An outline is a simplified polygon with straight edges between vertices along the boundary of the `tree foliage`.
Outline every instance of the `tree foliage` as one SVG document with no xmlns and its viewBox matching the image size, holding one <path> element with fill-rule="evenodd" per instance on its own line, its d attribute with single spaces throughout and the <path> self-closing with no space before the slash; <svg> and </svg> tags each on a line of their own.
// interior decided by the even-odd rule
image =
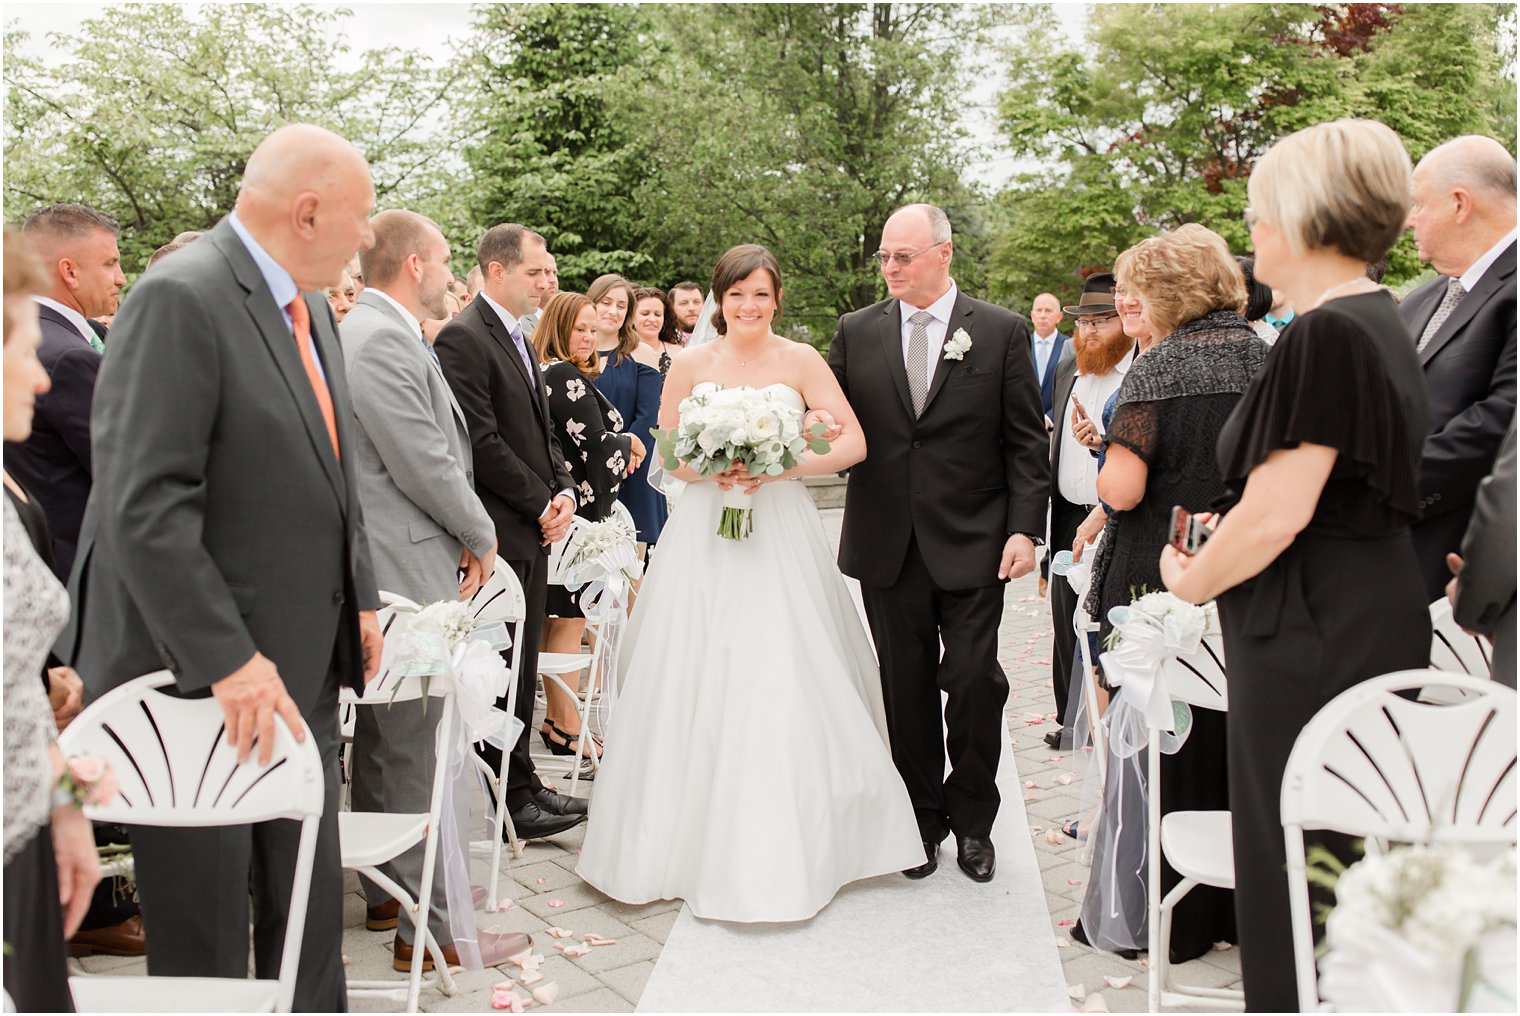
<svg viewBox="0 0 1520 1016">
<path fill-rule="evenodd" d="M 1207 224 L 1243 253 L 1250 247 L 1242 216 L 1250 169 L 1272 143 L 1297 129 L 1344 115 L 1381 119 L 1400 132 L 1415 159 L 1441 141 L 1463 133 L 1491 133 L 1514 143 L 1514 84 L 1502 78 L 1497 31 L 1503 13 L 1491 5 L 1140 4 L 1094 6 L 1084 47 L 1059 49 L 1036 62 L 1011 58 L 1011 83 L 998 104 L 1002 128 L 1013 151 L 1047 167 L 1025 175 L 998 198 L 1005 225 L 996 242 L 991 267 L 992 286 L 1003 296 L 1022 303 L 1044 289 L 1072 293 L 1082 278 L 1146 235 L 1190 221 Z M 1397 282 L 1420 268 L 1407 241 L 1396 248 L 1390 281 Z M 1016 54 L 1030 37 L 1051 35 L 1055 24 L 1048 13 L 1029 15 Z"/>
<path fill-rule="evenodd" d="M 254 4 L 204 5 L 195 13 L 173 4 L 133 4 L 109 8 L 67 33 L 49 33 L 49 43 L 69 56 L 62 65 L 50 65 L 22 53 L 23 34 L 7 30 L 5 41 L 5 195 L 9 218 L 20 218 L 35 207 L 63 200 L 82 202 L 115 214 L 123 226 L 122 249 L 127 268 L 136 270 L 151 251 L 182 230 L 210 228 L 232 208 L 247 157 L 260 139 L 276 126 L 295 121 L 322 124 L 349 138 L 370 159 L 381 206 L 415 198 L 434 187 L 438 151 L 450 143 L 429 126 L 455 79 L 437 70 L 422 57 L 394 49 L 367 53 L 357 71 L 341 69 L 343 9 Z"/>
</svg>

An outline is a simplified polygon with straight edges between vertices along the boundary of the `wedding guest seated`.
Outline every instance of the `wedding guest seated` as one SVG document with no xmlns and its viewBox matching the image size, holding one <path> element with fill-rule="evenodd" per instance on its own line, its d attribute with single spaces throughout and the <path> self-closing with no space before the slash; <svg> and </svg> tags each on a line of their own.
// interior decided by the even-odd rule
<svg viewBox="0 0 1520 1016">
<path fill-rule="evenodd" d="M 545 388 L 555 433 L 576 488 L 578 516 L 595 522 L 609 517 L 625 479 L 638 468 L 647 451 L 639 437 L 625 432 L 622 417 L 593 382 L 603 363 L 595 356 L 597 309 L 587 297 L 576 293 L 559 293 L 542 308 L 533 339 L 539 362 L 543 365 Z M 545 681 L 547 710 L 539 736 L 554 755 L 600 756 L 599 742 L 585 743 L 576 704 L 554 681 Z M 579 653 L 585 623 L 578 592 L 557 584 L 548 588 L 545 651 L 553 653 Z M 565 676 L 567 684 L 578 687 L 584 671 Z"/>
<path fill-rule="evenodd" d="M 1109 611 L 1145 592 L 1162 589 L 1158 555 L 1168 541 L 1173 506 L 1203 511 L 1225 492 L 1211 441 L 1267 358 L 1268 350 L 1240 313 L 1246 299 L 1243 276 L 1222 238 L 1201 226 L 1189 224 L 1139 244 L 1120 255 L 1114 267 L 1119 291 L 1134 300 L 1157 340 L 1137 357 L 1121 384 L 1106 438 L 1106 459 L 1097 479 L 1097 494 L 1111 507 L 1088 595 L 1089 608 L 1105 636 L 1113 629 Z M 1111 739 L 1102 815 L 1097 824 L 1092 872 L 1075 937 L 1107 951 L 1146 949 L 1146 790 L 1135 755 L 1124 765 L 1114 752 Z M 1225 764 L 1225 719 L 1218 713 L 1194 709 L 1191 735 L 1178 753 L 1163 756 L 1161 811 L 1229 809 Z M 1233 903 L 1227 890 L 1196 888 L 1175 908 L 1170 943 L 1174 963 L 1206 954 L 1216 942 L 1235 939 Z M 1161 890 L 1169 893 L 1181 877 L 1163 863 Z M 1126 694 L 1123 686 L 1114 689 L 1115 702 Z"/>
<path fill-rule="evenodd" d="M 1411 203 L 1410 164 L 1400 138 L 1382 123 L 1340 119 L 1299 131 L 1275 145 L 1260 159 L 1249 181 L 1251 235 L 1258 275 L 1300 310 L 1278 341 L 1270 360 L 1219 432 L 1217 461 L 1234 504 L 1199 553 L 1190 558 L 1160 551 L 1161 574 L 1172 593 L 1194 604 L 1218 598 L 1229 677 L 1229 802 L 1233 829 L 1237 916 L 1247 1010 L 1299 1011 L 1279 803 L 1284 769 L 1298 734 L 1320 709 L 1340 693 L 1374 676 L 1428 666 L 1432 641 L 1426 594 L 1408 530 L 1420 513 L 1419 463 L 1428 407 L 1415 346 L 1392 299 L 1366 276 L 1365 266 L 1386 254 L 1399 237 Z"/>
<path fill-rule="evenodd" d="M 4 930 L 3 986 L 19 1012 L 72 1012 L 64 940 L 78 930 L 101 872 L 92 829 L 61 780 L 65 768 L 47 695 L 37 681 L 49 648 L 69 617 L 68 594 L 35 550 L 11 495 L 4 499 Z M 50 280 L 21 234 L 6 226 L 3 253 L 4 439 L 25 442 L 32 427 L 34 398 L 48 391 L 48 375 L 36 356 L 40 338 L 37 304 L 29 297 L 45 292 Z"/>
<path fill-rule="evenodd" d="M 650 354 L 639 352 L 643 344 L 633 325 L 634 286 L 620 275 L 608 274 L 594 280 L 586 294 L 597 308 L 597 354 L 603 365 L 594 383 L 623 417 L 626 431 L 639 439 L 648 449 L 652 446 L 651 430 L 657 422 L 663 381 Z M 641 557 L 648 546 L 656 542 L 668 514 L 666 498 L 647 483 L 649 465 L 647 459 L 625 482 L 619 496 L 636 523 Z"/>
</svg>

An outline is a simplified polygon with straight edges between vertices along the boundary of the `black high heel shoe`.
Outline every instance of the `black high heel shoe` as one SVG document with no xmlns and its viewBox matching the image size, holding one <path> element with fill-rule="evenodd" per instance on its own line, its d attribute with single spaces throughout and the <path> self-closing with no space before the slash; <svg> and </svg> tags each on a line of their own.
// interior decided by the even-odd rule
<svg viewBox="0 0 1520 1016">
<path fill-rule="evenodd" d="M 579 755 L 583 758 L 590 758 L 582 741 L 583 734 L 570 734 L 546 718 L 539 732 L 542 739 L 552 755 L 565 757 Z M 594 752 L 597 759 L 601 758 L 602 741 L 593 735 L 590 739 L 594 747 Z M 554 740 L 550 734 L 557 736 L 560 740 Z M 572 748 L 571 744 L 576 744 L 578 748 Z"/>
</svg>

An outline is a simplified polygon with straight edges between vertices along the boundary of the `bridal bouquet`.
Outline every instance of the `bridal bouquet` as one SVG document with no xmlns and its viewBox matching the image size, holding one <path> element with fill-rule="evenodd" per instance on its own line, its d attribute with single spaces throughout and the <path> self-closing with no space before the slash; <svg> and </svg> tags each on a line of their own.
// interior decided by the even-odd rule
<svg viewBox="0 0 1520 1016">
<path fill-rule="evenodd" d="M 736 388 L 695 393 L 681 402 L 679 423 L 673 429 L 653 431 L 664 469 L 674 471 L 684 462 L 705 478 L 721 474 L 737 464 L 745 467 L 752 478 L 761 475 L 777 476 L 801 462 L 804 450 L 824 455 L 830 447 L 822 438 L 823 425 L 815 425 L 807 435 L 802 432 L 802 414 L 764 389 Z M 717 535 L 730 540 L 743 540 L 752 532 L 752 510 L 746 493 L 736 490 L 726 492 Z"/>
<path fill-rule="evenodd" d="M 1494 1001 L 1512 1012 L 1515 1002 L 1516 859 L 1513 848 L 1483 863 L 1460 846 L 1414 844 L 1367 856 L 1346 868 L 1325 849 L 1312 850 L 1311 880 L 1335 890 L 1336 903 L 1327 920 L 1327 956 L 1322 963 L 1321 993 L 1342 1011 L 1470 1011 L 1469 1006 L 1487 1010 Z"/>
</svg>

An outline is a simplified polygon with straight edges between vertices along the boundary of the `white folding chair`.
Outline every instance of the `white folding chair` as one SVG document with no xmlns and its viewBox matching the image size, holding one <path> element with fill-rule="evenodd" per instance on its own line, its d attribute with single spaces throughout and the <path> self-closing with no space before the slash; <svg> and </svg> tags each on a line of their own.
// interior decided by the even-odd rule
<svg viewBox="0 0 1520 1016">
<path fill-rule="evenodd" d="M 214 698 L 182 699 L 157 690 L 175 683 L 172 674 L 164 670 L 137 678 L 106 693 L 80 714 L 58 738 L 65 755 L 98 755 L 113 765 L 121 791 L 110 804 L 86 806 L 85 813 L 92 821 L 183 828 L 243 825 L 279 819 L 298 820 L 301 829 L 278 979 L 71 976 L 70 987 L 76 1008 L 82 1012 L 290 1012 L 304 931 L 319 821 L 324 805 L 324 780 L 319 752 L 309 731 L 299 744 L 277 716 L 271 764 L 257 765 L 257 750 L 241 765 L 225 735 L 223 710 Z"/>
<path fill-rule="evenodd" d="M 1235 883 L 1231 819 L 1229 811 L 1176 811 L 1161 817 L 1160 739 L 1163 732 L 1153 727 L 1148 731 L 1147 764 L 1148 959 L 1148 1011 L 1159 1012 L 1161 1007 L 1195 1006 L 1240 1011 L 1245 1007 L 1241 991 L 1172 984 L 1169 955 L 1171 922 L 1176 905 L 1193 889 L 1201 885 L 1233 890 Z M 1228 709 L 1228 690 L 1221 639 L 1209 634 L 1193 653 L 1165 661 L 1161 676 L 1169 699 L 1185 702 L 1192 708 L 1224 712 Z M 1164 858 L 1182 878 L 1163 899 L 1161 892 L 1161 866 Z"/>
<path fill-rule="evenodd" d="M 1327 830 L 1366 838 L 1370 851 L 1392 842 L 1451 842 L 1486 847 L 1513 846 L 1516 842 L 1516 691 L 1491 680 L 1431 670 L 1409 670 L 1371 679 L 1343 692 L 1323 707 L 1298 735 L 1284 773 L 1280 807 L 1286 850 L 1296 976 L 1300 1011 L 1320 1009 L 1305 853 L 1304 830 Z M 1456 701 L 1421 702 L 1402 694 L 1432 688 L 1457 693 Z"/>
<path fill-rule="evenodd" d="M 1064 576 L 1076 594 L 1076 603 L 1071 620 L 1083 673 L 1083 706 L 1090 734 L 1093 759 L 1097 767 L 1099 788 L 1106 779 L 1107 769 L 1107 733 L 1097 709 L 1099 689 L 1095 664 L 1089 641 L 1091 634 L 1100 630 L 1100 624 L 1086 610 L 1083 604 L 1091 579 L 1091 564 L 1095 560 L 1102 538 L 1102 532 L 1084 552 L 1082 561 L 1075 565 L 1063 562 L 1063 551 L 1052 557 L 1052 574 L 1058 574 L 1056 570 L 1058 563 L 1062 564 Z M 1090 864 L 1096 840 L 1090 827 L 1085 837 L 1081 851 L 1081 863 Z M 1076 750 L 1076 731 L 1074 726 L 1072 748 Z"/>
<path fill-rule="evenodd" d="M 520 646 L 526 611 L 525 595 L 516 574 L 498 557 L 493 573 L 471 599 L 470 608 L 478 625 L 500 621 L 505 624 L 513 647 L 512 663 L 508 668 L 505 712 L 510 716 L 514 715 L 518 683 L 518 653 L 515 647 Z M 500 766 L 494 772 L 478 754 L 472 752 L 472 762 L 485 782 L 492 812 L 489 839 L 470 842 L 471 855 L 489 857 L 491 873 L 488 889 L 488 909 L 494 911 L 498 905 L 503 834 L 508 838 L 511 858 L 521 858 L 523 848 L 505 807 L 506 780 L 511 744 L 502 747 Z"/>
<path fill-rule="evenodd" d="M 1429 610 L 1433 631 L 1431 657 L 1431 669 L 1452 673 L 1464 673 L 1474 677 L 1485 679 L 1491 678 L 1491 647 L 1484 637 L 1467 633 L 1454 621 L 1451 602 L 1443 596 L 1429 604 Z"/>
<path fill-rule="evenodd" d="M 430 676 L 424 693 L 422 677 L 406 677 L 393 668 L 380 674 L 366 686 L 362 697 L 347 687 L 340 692 L 340 704 L 354 708 L 388 708 L 393 704 L 428 698 L 440 712 L 435 741 L 435 774 L 426 813 L 344 812 L 338 815 L 342 866 L 363 874 L 397 901 L 405 918 L 414 922 L 414 946 L 409 978 L 405 981 L 349 980 L 349 997 L 401 1000 L 409 1014 L 417 1011 L 423 976 L 424 951 L 433 958 L 434 977 L 426 979 L 427 986 L 439 988 L 445 995 L 455 995 L 456 987 L 442 952 L 428 925 L 432 892 L 437 866 L 439 831 L 444 795 L 447 791 L 448 738 L 454 734 L 455 696 L 452 682 L 447 675 Z M 424 843 L 423 863 L 417 899 L 379 868 L 392 861 L 419 843 Z M 404 632 L 405 618 L 388 605 L 379 612 L 382 629 L 392 637 Z"/>
<path fill-rule="evenodd" d="M 607 689 L 600 687 L 595 678 L 604 644 L 599 637 L 598 624 L 588 618 L 586 627 L 591 645 L 590 652 L 562 653 L 539 653 L 538 670 L 546 685 L 551 681 L 576 703 L 580 714 L 583 736 L 589 738 L 594 734 L 592 721 L 593 709 L 606 702 Z M 577 517 L 564 539 L 550 548 L 548 582 L 552 585 L 564 585 L 579 537 L 585 523 Z M 594 775 L 601 761 L 594 750 L 583 756 L 572 756 L 566 775 L 571 781 L 570 791 L 573 797 L 585 765 Z M 572 688 L 566 680 L 566 676 L 579 674 L 589 670 L 590 677 L 584 689 Z M 621 503 L 614 503 L 613 514 L 633 526 L 632 517 Z M 564 756 L 536 756 L 550 764 L 562 760 Z M 605 721 L 602 725 L 605 734 Z"/>
</svg>

